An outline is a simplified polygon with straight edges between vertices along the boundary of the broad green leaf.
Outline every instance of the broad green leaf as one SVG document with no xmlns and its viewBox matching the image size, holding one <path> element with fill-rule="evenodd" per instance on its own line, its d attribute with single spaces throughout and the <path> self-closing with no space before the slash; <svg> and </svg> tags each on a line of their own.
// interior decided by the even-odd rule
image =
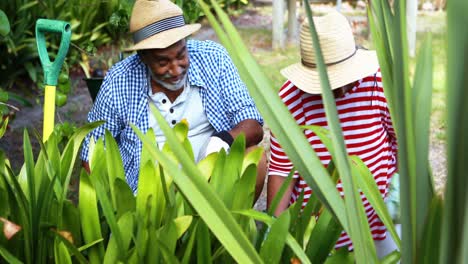
<svg viewBox="0 0 468 264">
<path fill-rule="evenodd" d="M 134 196 L 132 191 L 128 185 L 126 181 L 119 178 L 117 178 L 114 183 L 114 191 L 119 194 L 116 197 L 117 206 L 116 207 L 117 214 L 115 215 L 119 218 L 124 214 L 127 212 L 132 212 L 136 210 L 136 200 Z"/>
<path fill-rule="evenodd" d="M 4 11 L 0 9 L 0 35 L 4 37 L 10 33 L 10 24 L 7 16 Z"/>
<path fill-rule="evenodd" d="M 354 259 L 353 252 L 349 252 L 348 248 L 347 247 L 343 247 L 339 249 L 338 249 L 335 254 L 332 255 L 326 259 L 325 264 L 337 264 L 354 263 Z"/>
<path fill-rule="evenodd" d="M 430 263 L 440 258 L 442 222 L 444 209 L 443 204 L 443 197 L 439 195 L 434 195 L 431 202 L 429 209 L 428 215 L 425 222 L 423 226 L 423 234 L 421 242 L 421 249 L 418 253 L 418 257 L 419 263 Z"/>
<path fill-rule="evenodd" d="M 182 165 L 182 172 L 178 165 L 162 155 L 158 148 L 151 146 L 150 142 L 136 127 L 132 126 L 134 130 L 155 159 L 159 161 L 166 170 L 173 172 L 179 172 L 172 175 L 175 183 L 179 189 L 191 203 L 191 204 L 201 217 L 207 224 L 215 235 L 237 261 L 242 263 L 261 262 L 261 260 L 253 247 L 242 232 L 232 216 L 203 178 L 198 175 L 201 175 L 196 166 L 180 144 L 175 136 L 171 133 L 171 129 L 161 115 L 154 106 L 150 106 L 152 111 L 164 133 L 169 144 Z"/>
<path fill-rule="evenodd" d="M 83 169 L 80 176 L 79 201 L 79 207 L 81 220 L 81 224 L 83 237 L 85 243 L 89 244 L 102 238 L 101 227 L 99 217 L 98 209 L 97 207 L 98 203 L 95 190 L 87 173 Z M 102 243 L 98 243 L 88 249 L 88 254 L 90 263 L 102 263 L 104 255 L 104 248 Z"/>
<path fill-rule="evenodd" d="M 234 191 L 234 195 L 231 210 L 238 210 L 247 209 L 252 207 L 254 198 L 256 181 L 257 173 L 257 168 L 255 164 L 251 164 L 245 171 L 242 176 L 233 187 Z"/>
<path fill-rule="evenodd" d="M 208 155 L 208 156 L 200 161 L 197 165 L 198 168 L 202 174 L 201 175 L 208 181 L 210 178 L 212 174 L 216 164 L 217 156 L 215 155 Z"/>
<path fill-rule="evenodd" d="M 81 245 L 82 243 L 81 237 L 80 222 L 80 216 L 78 208 L 73 204 L 70 201 L 66 200 L 68 201 L 64 201 L 63 208 L 63 213 L 62 215 L 63 219 L 62 223 L 63 229 L 69 231 L 72 235 L 74 244 L 77 245 Z"/>
<path fill-rule="evenodd" d="M 105 134 L 106 150 L 105 154 L 107 162 L 110 166 L 107 166 L 108 175 L 109 179 L 109 183 L 110 191 L 114 208 L 118 207 L 117 206 L 117 198 L 116 198 L 119 194 L 115 192 L 114 185 L 114 181 L 118 178 L 125 180 L 125 174 L 122 161 L 119 150 L 119 148 L 115 140 L 112 136 L 109 131 L 106 130 Z"/>
<path fill-rule="evenodd" d="M 400 263 L 401 255 L 397 250 L 395 250 L 383 258 L 381 262 L 383 264 L 395 264 Z M 430 263 L 429 261 L 428 263 Z"/>
<path fill-rule="evenodd" d="M 186 246 L 184 249 L 184 254 L 182 259 L 182 263 L 185 264 L 189 264 L 192 257 L 193 248 L 195 247 L 195 240 L 197 237 L 196 233 L 197 233 L 198 226 L 200 222 L 199 219 L 197 219 L 193 221 L 196 224 L 192 225 L 192 226 L 188 241 L 186 244 Z"/>
<path fill-rule="evenodd" d="M 54 244 L 54 251 L 55 263 L 59 263 L 70 264 L 72 263 L 71 257 L 68 251 L 66 246 L 61 242 L 58 241 L 60 240 L 56 240 Z"/>
<path fill-rule="evenodd" d="M 369 169 L 359 157 L 354 155 L 350 156 L 350 160 L 354 175 L 358 185 L 361 190 L 365 195 L 369 202 L 377 213 L 380 219 L 385 225 L 388 231 L 391 235 L 397 246 L 400 250 L 402 247 L 400 238 L 397 233 L 391 217 L 388 211 L 387 207 L 384 202 L 382 196 L 373 176 Z"/>
<path fill-rule="evenodd" d="M 468 1 L 460 0 L 452 0 L 447 2 L 447 81 L 446 85 L 447 93 L 447 111 L 446 115 L 447 121 L 447 177 L 444 195 L 444 205 L 441 242 L 441 256 L 438 262 L 443 263 L 468 262 L 465 248 L 461 247 L 467 245 L 467 236 L 466 225 L 468 216 L 467 209 L 468 203 L 466 197 L 468 182 L 466 175 L 468 168 L 468 164 L 465 159 L 468 148 L 468 142 L 465 140 L 468 123 L 466 118 L 468 112 L 466 100 L 467 96 L 466 91 L 466 85 L 468 82 L 468 75 L 466 72 L 466 66 L 468 50 L 466 43 L 468 43 L 468 33 L 465 26 L 468 25 L 468 16 L 465 14 L 468 9 Z M 461 226 L 465 227 L 462 233 L 460 230 Z"/>
<path fill-rule="evenodd" d="M 180 238 L 187 230 L 192 222 L 193 218 L 192 216 L 182 216 L 175 219 L 174 218 L 174 222 L 176 229 L 177 238 Z"/>
<path fill-rule="evenodd" d="M 166 245 L 165 241 L 162 241 L 158 240 L 157 242 L 157 246 L 160 251 L 161 251 L 162 255 L 162 262 L 165 263 L 172 263 L 176 264 L 180 263 L 176 257 L 174 256 L 173 252 L 168 249 Z"/>
<path fill-rule="evenodd" d="M 205 223 L 201 222 L 199 222 L 196 233 L 197 239 L 196 247 L 197 253 L 197 263 L 212 263 L 211 250 L 211 239 L 210 235 L 209 230 Z"/>
<path fill-rule="evenodd" d="M 23 262 L 21 261 L 2 246 L 0 244 L 0 254 L 8 263 L 13 264 L 22 264 Z"/>
<path fill-rule="evenodd" d="M 104 184 L 109 179 L 104 177 L 107 170 L 104 166 L 106 166 L 105 160 L 101 158 L 101 162 L 94 161 L 94 166 L 91 171 L 89 178 L 95 190 L 95 193 L 98 199 L 100 207 L 108 225 L 109 225 L 112 236 L 116 241 L 117 246 L 118 250 L 118 259 L 122 261 L 124 260 L 125 247 L 123 238 L 114 213 L 115 209 L 113 208 L 111 199 L 108 195 L 108 186 L 105 187 Z M 100 152 L 102 145 L 98 144 L 97 143 L 94 156 L 96 157 L 96 152 Z M 108 164 L 107 166 L 112 166 L 112 164 Z"/>
<path fill-rule="evenodd" d="M 31 229 L 30 216 L 31 212 L 29 210 L 28 201 L 25 194 L 22 190 L 20 184 L 9 167 L 5 167 L 5 172 L 0 174 L 3 178 L 11 194 L 13 194 L 14 199 L 16 207 L 15 209 L 16 211 L 15 213 L 18 218 L 18 223 L 22 228 L 22 232 L 24 236 L 23 242 L 23 246 L 26 252 L 24 252 L 26 260 L 32 261 L 33 252 L 27 249 L 32 249 L 31 243 L 33 242 L 31 237 L 32 233 Z M 2 163 L 4 163 L 3 152 L 0 152 L 2 157 Z M 8 252 L 4 253 L 8 255 Z"/>
<path fill-rule="evenodd" d="M 118 220 L 117 224 L 121 232 L 124 252 L 122 253 L 126 253 L 131 241 L 133 235 L 134 223 L 134 216 L 132 212 L 127 212 L 121 216 Z M 103 263 L 109 263 L 111 264 L 119 262 L 119 255 L 122 254 L 118 252 L 119 250 L 115 236 L 111 236 L 108 244 L 106 250 Z M 120 262 L 125 262 L 125 260 L 121 258 Z"/>
<path fill-rule="evenodd" d="M 420 48 L 414 78 L 413 91 L 413 115 L 415 134 L 417 134 L 414 144 L 416 145 L 416 164 L 417 178 L 416 176 L 417 217 L 416 222 L 420 223 L 424 222 L 428 214 L 430 204 L 435 192 L 429 160 L 430 119 L 431 115 L 432 89 L 432 49 L 431 36 L 429 35 L 425 40 Z M 417 240 L 421 241 L 424 225 L 416 225 Z"/>
<path fill-rule="evenodd" d="M 289 247 L 294 253 L 301 262 L 302 263 L 306 264 L 310 264 L 311 263 L 309 259 L 305 253 L 302 248 L 297 242 L 291 234 L 288 234 L 286 238 L 286 242 Z M 275 220 L 269 215 L 252 209 L 248 209 L 250 210 L 245 210 L 234 212 L 232 213 L 237 213 L 243 215 L 248 216 L 254 219 L 262 222 L 270 226 L 274 223 Z"/>
<path fill-rule="evenodd" d="M 61 171 L 62 175 L 61 175 L 60 179 L 65 182 L 69 182 L 74 166 L 73 166 L 75 162 L 77 154 L 80 149 L 81 144 L 87 134 L 97 127 L 103 124 L 103 121 L 96 121 L 98 122 L 89 123 L 77 129 L 75 133 L 73 134 L 65 147 L 61 157 Z M 90 147 L 90 153 L 93 153 L 91 145 Z M 90 142 L 95 142 L 91 138 Z"/>
<path fill-rule="evenodd" d="M 242 163 L 242 173 L 244 172 L 247 167 L 251 164 L 255 164 L 258 166 L 259 163 L 264 153 L 264 149 L 260 147 L 256 147 L 256 148 L 250 151 L 246 154 L 245 153 L 244 159 Z"/>
<path fill-rule="evenodd" d="M 73 244 L 62 235 L 55 231 L 49 230 L 49 233 L 53 234 L 55 236 L 56 240 L 56 241 L 60 241 L 62 245 L 64 245 L 69 252 L 70 250 L 70 256 L 72 255 L 81 263 L 87 263 L 87 259 L 81 253 L 78 248 L 76 248 L 74 244 Z"/>
<path fill-rule="evenodd" d="M 0 128 L 0 138 L 2 138 L 5 133 L 8 126 L 9 118 L 10 117 L 6 117 L 0 124 L 1 125 Z"/>
<path fill-rule="evenodd" d="M 159 170 L 157 170 L 153 161 L 146 161 L 146 162 L 141 164 L 141 165 L 138 183 L 138 194 L 136 198 L 136 211 L 138 217 L 149 217 L 151 223 L 157 226 L 155 222 L 156 220 L 156 205 L 157 201 L 156 192 L 156 185 L 160 176 Z"/>
<path fill-rule="evenodd" d="M 305 251 L 307 255 L 312 263 L 324 263 L 333 248 L 338 240 L 343 229 L 342 228 L 337 220 L 333 218 L 329 211 L 325 209 L 321 214 L 311 233 L 311 238 L 308 243 Z"/>
<path fill-rule="evenodd" d="M 285 246 L 286 238 L 288 233 L 290 221 L 289 210 L 285 210 L 279 217 L 276 221 L 272 224 L 271 229 L 266 238 L 260 250 L 260 254 L 265 263 L 277 263 L 280 261 L 284 246 Z"/>
</svg>

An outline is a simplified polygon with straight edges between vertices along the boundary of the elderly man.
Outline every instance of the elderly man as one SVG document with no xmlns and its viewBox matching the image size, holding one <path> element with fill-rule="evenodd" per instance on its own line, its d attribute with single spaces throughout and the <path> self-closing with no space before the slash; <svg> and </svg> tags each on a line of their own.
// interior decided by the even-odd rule
<svg viewBox="0 0 468 264">
<path fill-rule="evenodd" d="M 123 162 L 127 181 L 135 193 L 139 174 L 142 143 L 129 125 L 133 124 L 145 133 L 150 127 L 154 130 L 158 144 L 161 148 L 165 140 L 164 135 L 151 113 L 149 105 L 153 104 L 165 118 L 168 123 L 172 126 L 184 119 L 189 123 L 188 137 L 193 147 L 196 162 L 200 160 L 210 153 L 223 149 L 228 150 L 234 138 L 242 133 L 245 134 L 247 147 L 254 147 L 263 139 L 262 118 L 225 49 L 216 42 L 187 40 L 187 37 L 199 29 L 199 24 L 185 25 L 181 8 L 168 0 L 151 1 L 147 0 L 139 0 L 135 2 L 130 21 L 130 29 L 135 44 L 127 50 L 138 52 L 117 64 L 107 74 L 94 104 L 88 116 L 88 122 L 103 120 L 107 122 L 89 134 L 85 140 L 81 157 L 85 168 L 89 171 L 88 158 L 89 145 L 91 136 L 96 139 L 103 136 L 106 129 L 110 131 L 118 144 Z M 266 162 L 264 158 L 259 166 L 259 176 L 257 180 L 257 196 L 261 191 L 266 171 Z"/>
</svg>

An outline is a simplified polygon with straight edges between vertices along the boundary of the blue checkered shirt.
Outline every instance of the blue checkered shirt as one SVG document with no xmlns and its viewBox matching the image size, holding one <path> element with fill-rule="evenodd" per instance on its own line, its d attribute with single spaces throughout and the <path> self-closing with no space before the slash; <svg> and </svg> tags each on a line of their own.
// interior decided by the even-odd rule
<svg viewBox="0 0 468 264">
<path fill-rule="evenodd" d="M 133 191 L 137 189 L 142 144 L 138 137 L 133 131 L 129 124 L 133 124 L 145 134 L 149 128 L 148 115 L 148 93 L 150 89 L 148 83 L 147 68 L 137 55 L 132 55 L 114 66 L 107 74 L 101 87 L 94 105 L 88 115 L 88 122 L 103 120 L 107 122 L 93 131 L 85 138 L 81 155 L 81 160 L 88 161 L 88 155 L 90 138 L 98 139 L 104 135 L 106 129 L 110 131 L 117 142 L 121 155 L 126 175 L 126 179 Z M 220 45 L 211 41 L 204 41 L 188 40 L 187 45 L 190 62 L 188 73 L 188 79 L 191 85 L 200 87 L 200 93 L 203 106 L 209 121 L 216 131 L 230 130 L 240 122 L 247 119 L 254 119 L 263 125 L 263 120 L 247 90 L 226 50 Z"/>
</svg>

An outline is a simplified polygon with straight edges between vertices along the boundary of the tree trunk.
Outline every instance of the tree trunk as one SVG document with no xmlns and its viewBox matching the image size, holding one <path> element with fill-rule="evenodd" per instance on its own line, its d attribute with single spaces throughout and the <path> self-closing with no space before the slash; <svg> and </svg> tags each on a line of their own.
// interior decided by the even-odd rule
<svg viewBox="0 0 468 264">
<path fill-rule="evenodd" d="M 288 42 L 291 43 L 296 43 L 297 41 L 298 33 L 299 25 L 298 27 L 298 22 L 296 14 L 297 10 L 297 4 L 296 0 L 288 0 Z"/>
<path fill-rule="evenodd" d="M 284 23 L 284 0 L 273 0 L 273 4 L 272 33 L 272 44 L 273 50 L 281 49 L 284 48 L 285 41 L 283 25 Z"/>
<path fill-rule="evenodd" d="M 341 0 L 337 0 L 336 3 L 336 10 L 339 12 L 341 12 L 341 7 L 342 1 Z"/>
</svg>

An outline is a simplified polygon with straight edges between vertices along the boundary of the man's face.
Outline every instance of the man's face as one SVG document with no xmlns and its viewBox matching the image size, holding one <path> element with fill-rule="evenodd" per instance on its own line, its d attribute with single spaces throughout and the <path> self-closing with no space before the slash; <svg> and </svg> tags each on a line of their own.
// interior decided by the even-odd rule
<svg viewBox="0 0 468 264">
<path fill-rule="evenodd" d="M 182 88 L 185 83 L 186 76 L 189 65 L 189 57 L 185 39 L 183 39 L 164 49 L 158 49 L 144 50 L 141 54 L 142 61 L 148 66 L 151 71 L 153 80 L 165 88 L 171 90 L 176 90 Z"/>
</svg>

